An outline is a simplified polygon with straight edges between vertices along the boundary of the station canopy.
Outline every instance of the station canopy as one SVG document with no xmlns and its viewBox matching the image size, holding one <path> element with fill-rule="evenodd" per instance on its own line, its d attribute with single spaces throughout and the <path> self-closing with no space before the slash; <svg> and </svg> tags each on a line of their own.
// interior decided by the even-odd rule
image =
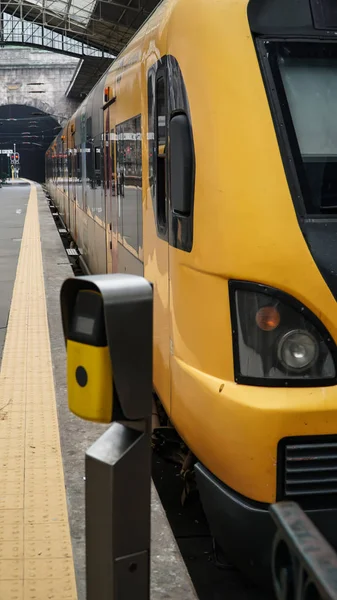
<svg viewBox="0 0 337 600">
<path fill-rule="evenodd" d="M 0 4 L 1 19 L 0 28 L 0 45 L 28 45 L 76 56 L 82 59 L 73 81 L 68 90 L 69 97 L 77 98 L 84 97 L 108 67 L 112 60 L 123 49 L 130 39 L 152 12 L 161 0 L 9 0 Z"/>
</svg>

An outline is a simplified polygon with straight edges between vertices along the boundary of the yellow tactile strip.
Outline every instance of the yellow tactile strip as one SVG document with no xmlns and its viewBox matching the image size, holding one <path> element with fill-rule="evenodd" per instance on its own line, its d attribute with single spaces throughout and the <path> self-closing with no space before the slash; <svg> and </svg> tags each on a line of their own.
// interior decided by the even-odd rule
<svg viewBox="0 0 337 600">
<path fill-rule="evenodd" d="M 36 187 L 32 183 L 20 251 L 0 375 L 0 600 L 76 600 L 77 596 L 67 509 L 57 415 L 44 284 Z"/>
</svg>

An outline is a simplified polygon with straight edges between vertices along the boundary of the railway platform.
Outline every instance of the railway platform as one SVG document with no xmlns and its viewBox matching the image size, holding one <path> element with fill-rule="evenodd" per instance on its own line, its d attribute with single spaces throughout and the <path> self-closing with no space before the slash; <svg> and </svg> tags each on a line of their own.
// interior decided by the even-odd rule
<svg viewBox="0 0 337 600">
<path fill-rule="evenodd" d="M 104 431 L 104 427 L 79 420 L 68 411 L 65 370 L 66 356 L 60 314 L 59 292 L 64 279 L 74 275 L 42 189 L 39 185 L 22 180 L 0 188 L 0 341 L 1 363 L 0 388 L 0 598 L 4 600 L 84 600 L 86 596 L 85 585 L 85 533 L 84 464 L 85 452 Z M 151 600 L 190 600 L 197 598 L 157 494 L 153 486 L 152 500 Z"/>
</svg>

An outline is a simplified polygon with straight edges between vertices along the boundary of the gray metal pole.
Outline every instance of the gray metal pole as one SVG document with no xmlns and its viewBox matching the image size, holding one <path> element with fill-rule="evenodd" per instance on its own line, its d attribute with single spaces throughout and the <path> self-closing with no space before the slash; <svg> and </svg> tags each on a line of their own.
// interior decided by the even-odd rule
<svg viewBox="0 0 337 600">
<path fill-rule="evenodd" d="M 151 420 L 141 422 L 141 430 L 137 430 L 123 424 L 116 423 L 86 452 L 86 549 L 87 571 L 87 600 L 150 600 L 150 532 L 151 500 Z"/>
</svg>

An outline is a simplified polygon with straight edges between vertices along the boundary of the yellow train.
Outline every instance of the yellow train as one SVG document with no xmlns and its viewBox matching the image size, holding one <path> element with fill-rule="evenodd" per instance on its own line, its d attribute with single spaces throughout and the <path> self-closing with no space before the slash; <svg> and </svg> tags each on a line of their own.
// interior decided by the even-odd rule
<svg viewBox="0 0 337 600">
<path fill-rule="evenodd" d="M 297 500 L 333 544 L 337 545 L 337 531 L 331 524 L 337 515 L 337 387 L 336 370 L 337 310 L 337 124 L 335 109 L 337 98 L 337 16 L 335 2 L 324 0 L 164 0 L 113 64 L 50 147 L 46 157 L 47 185 L 91 272 L 130 272 L 144 275 L 154 284 L 154 388 L 172 424 L 197 458 L 196 473 L 200 493 L 213 535 L 241 568 L 257 576 L 259 565 L 268 566 L 273 527 L 267 505 L 279 500 Z"/>
</svg>

